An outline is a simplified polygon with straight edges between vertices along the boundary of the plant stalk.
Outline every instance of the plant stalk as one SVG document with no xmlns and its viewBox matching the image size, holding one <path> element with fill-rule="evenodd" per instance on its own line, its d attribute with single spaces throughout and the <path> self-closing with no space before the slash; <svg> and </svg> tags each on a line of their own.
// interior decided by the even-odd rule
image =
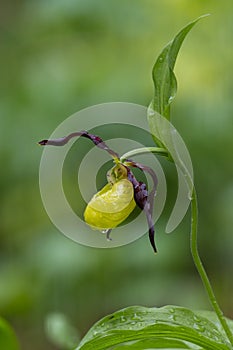
<svg viewBox="0 0 233 350">
<path fill-rule="evenodd" d="M 140 155 L 148 153 L 153 153 L 167 157 L 169 156 L 168 152 L 165 148 L 155 147 L 143 147 L 141 148 L 135 149 L 126 153 L 122 156 L 120 157 L 120 161 L 123 162 L 128 159 L 136 155 Z"/>
<path fill-rule="evenodd" d="M 198 218 L 198 211 L 197 196 L 195 188 L 193 186 L 193 193 L 191 203 L 191 231 L 190 242 L 191 252 L 193 260 L 203 284 L 208 296 L 210 302 L 225 332 L 230 343 L 233 348 L 233 335 L 229 327 L 215 296 L 213 289 L 210 282 L 199 255 L 198 248 L 197 240 Z"/>
</svg>

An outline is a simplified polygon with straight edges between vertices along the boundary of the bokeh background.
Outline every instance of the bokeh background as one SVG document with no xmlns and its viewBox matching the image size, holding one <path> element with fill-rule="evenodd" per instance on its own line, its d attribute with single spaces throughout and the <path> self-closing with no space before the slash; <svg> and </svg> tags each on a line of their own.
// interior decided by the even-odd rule
<svg viewBox="0 0 233 350">
<path fill-rule="evenodd" d="M 195 172 L 195 181 L 199 196 L 200 219 L 199 238 L 200 252 L 221 305 L 226 315 L 233 318 L 233 259 L 233 181 L 232 153 L 233 147 L 233 104 L 232 100 L 233 82 L 232 64 L 233 60 L 233 1 L 198 0 L 194 1 L 180 0 L 67 0 L 32 0 L 4 1 L 0 4 L 0 147 L 1 161 L 0 184 L 1 195 L 0 218 L 0 314 L 12 324 L 23 350 L 46 350 L 59 349 L 46 336 L 45 323 L 51 313 L 60 313 L 68 317 L 82 336 L 95 321 L 106 314 L 130 305 L 161 306 L 167 304 L 176 304 L 198 309 L 210 307 L 191 259 L 189 248 L 189 212 L 179 227 L 170 236 L 164 233 L 165 225 L 175 199 L 176 189 L 176 175 L 171 165 L 162 162 L 167 175 L 169 191 L 167 206 L 156 227 L 159 252 L 155 257 L 146 236 L 130 245 L 115 249 L 102 250 L 81 246 L 69 240 L 59 233 L 49 220 L 41 202 L 38 180 L 38 171 L 42 149 L 36 145 L 37 141 L 46 137 L 68 116 L 85 107 L 105 102 L 120 101 L 149 105 L 153 92 L 151 69 L 155 59 L 162 48 L 183 25 L 202 14 L 211 12 L 211 16 L 199 22 L 186 39 L 177 62 L 176 71 L 179 87 L 177 96 L 172 108 L 172 121 L 183 137 L 190 151 Z M 71 180 L 66 184 L 70 189 L 74 185 Z"/>
</svg>

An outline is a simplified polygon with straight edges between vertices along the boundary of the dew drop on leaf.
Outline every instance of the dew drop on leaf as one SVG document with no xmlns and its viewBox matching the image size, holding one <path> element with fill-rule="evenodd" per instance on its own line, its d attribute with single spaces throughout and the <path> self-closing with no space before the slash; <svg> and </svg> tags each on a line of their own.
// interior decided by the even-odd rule
<svg viewBox="0 0 233 350">
<path fill-rule="evenodd" d="M 169 320 L 174 321 L 175 321 L 175 318 L 173 314 L 172 314 L 168 316 Z"/>
<path fill-rule="evenodd" d="M 198 316 L 194 315 L 194 317 L 193 317 L 195 322 L 201 322 L 200 318 Z"/>
<path fill-rule="evenodd" d="M 192 191 L 188 193 L 188 198 L 191 202 L 192 198 L 193 200 Z"/>
<path fill-rule="evenodd" d="M 137 314 L 135 312 L 132 318 L 134 319 L 138 319 L 139 318 Z"/>
</svg>

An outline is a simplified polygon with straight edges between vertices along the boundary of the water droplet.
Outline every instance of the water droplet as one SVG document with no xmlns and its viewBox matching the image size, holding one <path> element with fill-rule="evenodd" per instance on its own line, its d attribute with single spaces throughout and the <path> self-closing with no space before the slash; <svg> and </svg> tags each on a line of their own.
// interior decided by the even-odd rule
<svg viewBox="0 0 233 350">
<path fill-rule="evenodd" d="M 195 314 L 193 318 L 195 322 L 201 322 L 201 319 L 197 316 Z"/>
<path fill-rule="evenodd" d="M 205 331 L 205 327 L 199 324 L 195 323 L 193 324 L 193 328 L 199 331 L 200 332 L 204 332 Z"/>
<path fill-rule="evenodd" d="M 135 312 L 134 315 L 133 314 L 132 319 L 136 320 L 140 319 L 140 318 Z"/>
<path fill-rule="evenodd" d="M 172 314 L 168 316 L 168 319 L 172 321 L 175 321 L 175 318 L 173 314 Z"/>
<path fill-rule="evenodd" d="M 154 109 L 149 108 L 148 112 L 148 116 L 154 116 L 155 114 L 156 113 L 152 110 Z"/>
<path fill-rule="evenodd" d="M 174 97 L 172 96 L 170 96 L 168 102 L 171 103 Z"/>
<path fill-rule="evenodd" d="M 163 56 L 159 57 L 159 62 L 163 62 L 163 57 L 161 57 Z"/>
<path fill-rule="evenodd" d="M 177 319 L 177 317 L 175 315 L 175 309 L 171 308 L 169 311 L 170 315 L 168 316 L 169 320 L 174 321 L 174 323 Z"/>
<path fill-rule="evenodd" d="M 127 319 L 123 316 L 121 316 L 120 319 L 121 322 L 125 322 L 126 320 Z"/>
<path fill-rule="evenodd" d="M 203 326 L 199 326 L 199 331 L 201 332 L 205 332 L 205 327 Z"/>
<path fill-rule="evenodd" d="M 130 325 L 135 325 L 136 323 L 136 321 L 134 321 L 130 323 L 132 324 Z"/>
<path fill-rule="evenodd" d="M 192 191 L 188 193 L 188 198 L 191 202 L 192 198 L 193 200 Z"/>
</svg>

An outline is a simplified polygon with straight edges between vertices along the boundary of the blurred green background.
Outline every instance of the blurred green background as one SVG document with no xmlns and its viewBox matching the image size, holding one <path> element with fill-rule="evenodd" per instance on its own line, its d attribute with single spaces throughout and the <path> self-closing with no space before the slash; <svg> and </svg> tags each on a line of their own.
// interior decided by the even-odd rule
<svg viewBox="0 0 233 350">
<path fill-rule="evenodd" d="M 182 135 L 190 151 L 195 172 L 195 180 L 199 196 L 200 218 L 199 241 L 201 254 L 225 314 L 233 318 L 233 263 L 232 259 L 233 243 L 233 181 L 232 153 L 233 145 L 232 101 L 233 81 L 232 65 L 233 59 L 233 2 L 229 0 L 216 1 L 210 0 L 133 0 L 49 0 L 23 0 L 7 2 L 1 1 L 0 16 L 0 113 L 1 117 L 0 138 L 1 169 L 0 178 L 1 200 L 0 223 L 0 314 L 13 325 L 23 350 L 59 349 L 47 339 L 44 327 L 47 316 L 54 312 L 64 313 L 79 331 L 82 336 L 95 321 L 106 314 L 130 305 L 160 306 L 166 304 L 176 304 L 198 309 L 210 307 L 191 259 L 189 248 L 189 213 L 172 235 L 164 235 L 164 228 L 175 199 L 176 189 L 176 176 L 172 166 L 163 163 L 167 174 L 169 191 L 168 204 L 156 227 L 159 252 L 155 257 L 146 236 L 130 245 L 115 249 L 102 250 L 81 246 L 69 240 L 59 233 L 49 220 L 41 202 L 38 180 L 38 171 L 42 149 L 36 146 L 36 142 L 49 136 L 56 126 L 71 114 L 85 107 L 105 102 L 120 101 L 149 105 L 153 91 L 151 71 L 155 59 L 163 47 L 186 23 L 207 12 L 213 15 L 198 23 L 186 39 L 177 62 L 176 71 L 179 86 L 178 93 L 172 109 L 173 123 Z"/>
</svg>

